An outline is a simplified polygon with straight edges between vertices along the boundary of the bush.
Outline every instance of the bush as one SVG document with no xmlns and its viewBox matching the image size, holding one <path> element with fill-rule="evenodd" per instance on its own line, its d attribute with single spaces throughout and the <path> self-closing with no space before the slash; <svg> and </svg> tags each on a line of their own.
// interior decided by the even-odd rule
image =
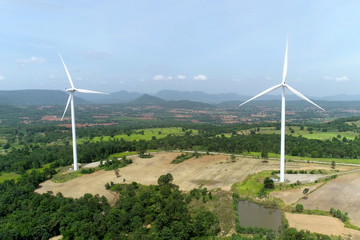
<svg viewBox="0 0 360 240">
<path fill-rule="evenodd" d="M 264 182 L 264 188 L 267 189 L 273 189 L 275 188 L 274 181 L 268 177 L 265 178 L 263 184 Z"/>
<path fill-rule="evenodd" d="M 300 212 L 299 213 L 303 212 L 304 208 L 302 204 L 297 204 L 295 208 L 296 212 Z"/>
</svg>

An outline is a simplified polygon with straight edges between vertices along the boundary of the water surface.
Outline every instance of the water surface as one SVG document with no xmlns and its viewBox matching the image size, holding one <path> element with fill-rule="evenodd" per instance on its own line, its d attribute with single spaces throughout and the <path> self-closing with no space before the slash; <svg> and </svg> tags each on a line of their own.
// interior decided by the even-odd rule
<svg viewBox="0 0 360 240">
<path fill-rule="evenodd" d="M 240 225 L 244 227 L 254 227 L 269 228 L 277 231 L 282 224 L 281 211 L 277 209 L 273 208 L 265 208 L 264 206 L 248 201 L 238 201 L 238 212 Z"/>
</svg>

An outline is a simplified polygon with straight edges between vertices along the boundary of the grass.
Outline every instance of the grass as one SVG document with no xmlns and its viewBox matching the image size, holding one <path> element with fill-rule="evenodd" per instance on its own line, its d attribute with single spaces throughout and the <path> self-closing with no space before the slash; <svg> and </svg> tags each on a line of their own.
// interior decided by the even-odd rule
<svg viewBox="0 0 360 240">
<path fill-rule="evenodd" d="M 16 180 L 22 175 L 12 172 L 1 172 L 0 177 L 0 183 L 5 181 L 8 180 L 12 180 L 12 179 Z M 48 163 L 48 164 L 43 165 L 43 167 L 39 168 L 34 168 L 26 170 L 26 173 L 30 173 L 34 170 L 41 172 L 46 168 L 49 168 L 51 164 L 52 163 Z"/>
<path fill-rule="evenodd" d="M 192 198 L 192 199 L 188 206 L 189 210 L 191 214 L 195 214 L 202 209 L 210 211 L 218 217 L 219 221 L 219 225 L 221 229 L 223 236 L 227 235 L 233 230 L 235 230 L 235 224 L 236 214 L 233 209 L 233 202 L 231 192 L 224 191 L 219 189 L 211 189 L 212 196 L 212 200 L 207 200 L 207 202 L 203 204 L 202 197 L 199 199 Z M 198 238 L 201 239 L 209 239 L 207 238 Z"/>
<path fill-rule="evenodd" d="M 129 156 L 139 154 L 136 152 L 120 152 L 122 153 L 117 153 L 109 155 L 107 158 L 107 159 L 111 159 L 115 158 L 118 159 L 116 158 L 121 158 L 125 156 Z"/>
<path fill-rule="evenodd" d="M 359 135 L 359 133 L 351 131 L 343 132 L 333 131 L 325 132 L 314 130 L 313 130 L 311 134 L 307 129 L 307 127 L 304 127 L 304 130 L 300 130 L 300 126 L 291 126 L 295 133 L 291 133 L 290 127 L 286 127 L 285 132 L 285 134 L 291 135 L 296 137 L 301 136 L 308 139 L 327 140 L 331 140 L 334 136 L 336 139 L 339 134 L 341 138 L 345 137 L 350 140 L 356 139 L 354 138 Z M 276 130 L 276 128 L 274 127 L 262 127 L 261 126 L 260 131 L 256 131 L 256 128 L 248 130 L 249 131 L 244 131 L 245 134 L 249 134 L 251 130 L 255 130 L 257 134 L 280 134 L 280 130 Z"/>
<path fill-rule="evenodd" d="M 351 159 L 331 158 L 321 158 L 303 157 L 297 156 L 285 155 L 285 159 L 288 160 L 297 160 L 310 161 L 327 162 L 332 163 L 330 162 L 334 161 L 337 163 L 345 163 L 356 164 L 360 164 L 360 159 Z M 261 153 L 259 152 L 244 152 L 243 155 L 248 156 L 259 158 L 261 157 Z M 273 158 L 280 159 L 280 154 L 273 153 L 269 153 L 269 158 Z"/>
<path fill-rule="evenodd" d="M 21 175 L 13 172 L 7 173 L 9 172 L 1 172 L 0 179 L 0 183 L 1 183 L 7 180 L 13 180 L 11 179 L 17 180 L 20 176 Z"/>
<path fill-rule="evenodd" d="M 113 137 L 109 136 L 95 137 L 91 140 L 88 138 L 79 139 L 77 143 L 83 143 L 90 140 L 91 142 L 108 141 L 112 139 L 119 139 L 117 140 L 123 139 L 127 141 L 151 140 L 154 137 L 158 139 L 160 138 L 164 138 L 169 135 L 180 136 L 187 134 L 185 133 L 191 129 L 184 131 L 183 132 L 181 127 L 171 127 L 167 128 L 157 128 L 139 129 L 135 131 L 135 132 L 128 136 L 127 134 L 116 135 Z M 198 130 L 192 129 L 191 128 L 192 134 L 192 135 L 197 134 L 198 134 Z"/>
<path fill-rule="evenodd" d="M 264 186 L 263 182 L 266 177 L 272 177 L 271 172 L 273 171 L 263 171 L 258 173 L 250 175 L 247 177 L 241 182 L 240 183 L 236 183 L 232 186 L 232 190 L 236 193 L 238 193 L 243 199 L 243 197 L 250 198 L 257 197 L 258 194 L 263 187 Z"/>
<path fill-rule="evenodd" d="M 59 172 L 55 175 L 53 176 L 51 180 L 56 183 L 63 183 L 72 179 L 79 177 L 83 175 L 79 170 L 77 171 L 67 172 L 69 167 L 62 167 L 58 169 Z"/>
<path fill-rule="evenodd" d="M 48 163 L 44 165 L 42 166 L 44 167 L 38 168 L 34 168 L 26 170 L 26 173 L 31 173 L 34 169 L 36 171 L 43 172 L 45 168 L 50 168 L 50 165 L 53 163 Z"/>
<path fill-rule="evenodd" d="M 107 158 L 107 159 L 120 158 L 124 157 L 125 156 L 129 156 L 136 155 L 139 153 L 135 152 L 120 152 L 122 153 L 117 153 L 109 155 Z M 153 152 L 157 152 L 161 150 L 155 149 L 150 149 L 152 150 L 147 150 L 146 153 Z"/>
</svg>

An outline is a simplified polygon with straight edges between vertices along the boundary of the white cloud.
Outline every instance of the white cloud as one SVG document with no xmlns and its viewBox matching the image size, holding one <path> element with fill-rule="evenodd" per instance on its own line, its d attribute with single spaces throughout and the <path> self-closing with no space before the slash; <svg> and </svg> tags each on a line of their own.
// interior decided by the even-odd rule
<svg viewBox="0 0 360 240">
<path fill-rule="evenodd" d="M 346 76 L 336 77 L 324 76 L 323 79 L 326 80 L 331 81 L 335 81 L 340 82 L 347 81 L 350 79 Z"/>
<path fill-rule="evenodd" d="M 206 81 L 208 79 L 207 76 L 199 74 L 199 75 L 193 77 L 194 80 L 201 81 Z"/>
<path fill-rule="evenodd" d="M 341 76 L 343 77 L 339 77 L 335 78 L 335 81 L 340 82 L 344 81 L 348 81 L 350 79 L 346 76 Z"/>
<path fill-rule="evenodd" d="M 241 79 L 233 78 L 232 81 L 237 82 L 242 82 L 242 80 Z"/>
<path fill-rule="evenodd" d="M 166 76 L 159 74 L 157 76 L 156 74 L 153 78 L 153 80 L 158 81 L 169 81 L 173 80 L 173 77 L 171 76 Z"/>
<path fill-rule="evenodd" d="M 15 61 L 19 64 L 19 65 L 23 67 L 24 66 L 28 64 L 38 64 L 47 62 L 46 59 L 45 59 L 41 57 L 33 57 L 35 56 L 32 57 L 28 59 L 19 59 Z"/>
<path fill-rule="evenodd" d="M 273 79 L 272 78 L 268 76 L 266 76 L 265 79 L 269 81 Z"/>
<path fill-rule="evenodd" d="M 2 81 L 6 78 L 4 76 L 0 75 L 0 81 Z"/>
<path fill-rule="evenodd" d="M 140 80 L 138 81 L 142 83 L 146 81 L 144 79 L 140 79 Z"/>
<path fill-rule="evenodd" d="M 157 75 L 152 78 L 156 81 L 162 81 L 166 79 L 163 75 Z"/>
<path fill-rule="evenodd" d="M 177 78 L 181 80 L 187 79 L 186 78 L 186 76 L 182 75 L 178 75 Z"/>
<path fill-rule="evenodd" d="M 81 81 L 85 80 L 81 77 L 76 77 L 76 80 Z"/>
</svg>

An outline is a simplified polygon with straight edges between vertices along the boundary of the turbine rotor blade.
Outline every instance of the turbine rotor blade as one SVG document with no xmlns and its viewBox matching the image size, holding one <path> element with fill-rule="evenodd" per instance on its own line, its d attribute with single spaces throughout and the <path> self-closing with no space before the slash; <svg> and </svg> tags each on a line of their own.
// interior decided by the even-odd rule
<svg viewBox="0 0 360 240">
<path fill-rule="evenodd" d="M 288 39 L 287 39 L 285 52 L 284 63 L 283 73 L 282 84 L 285 84 L 286 77 L 287 73 L 288 57 Z"/>
<path fill-rule="evenodd" d="M 62 116 L 61 120 L 63 120 L 63 119 L 65 115 L 69 105 L 72 98 L 73 93 L 70 93 L 68 100 L 66 105 L 65 110 Z"/>
<path fill-rule="evenodd" d="M 289 89 L 288 90 L 295 94 L 296 95 L 312 104 L 322 110 L 325 111 L 325 109 L 324 109 L 318 105 L 316 104 L 312 101 L 296 90 L 290 86 L 286 84 L 285 83 L 285 87 Z"/>
<path fill-rule="evenodd" d="M 58 53 L 61 60 L 65 69 L 67 76 L 69 80 L 70 84 L 72 88 L 75 88 L 70 75 L 66 66 L 62 57 L 60 53 Z"/>
<path fill-rule="evenodd" d="M 75 90 L 82 93 L 87 93 L 102 94 L 107 94 L 107 95 L 110 93 L 107 93 L 95 91 L 83 89 L 78 89 L 76 88 Z"/>
<path fill-rule="evenodd" d="M 259 97 L 276 89 L 282 86 L 282 84 L 281 84 L 268 88 L 270 89 L 267 89 L 264 91 L 253 97 L 243 103 L 239 105 L 239 107 Z"/>
</svg>

